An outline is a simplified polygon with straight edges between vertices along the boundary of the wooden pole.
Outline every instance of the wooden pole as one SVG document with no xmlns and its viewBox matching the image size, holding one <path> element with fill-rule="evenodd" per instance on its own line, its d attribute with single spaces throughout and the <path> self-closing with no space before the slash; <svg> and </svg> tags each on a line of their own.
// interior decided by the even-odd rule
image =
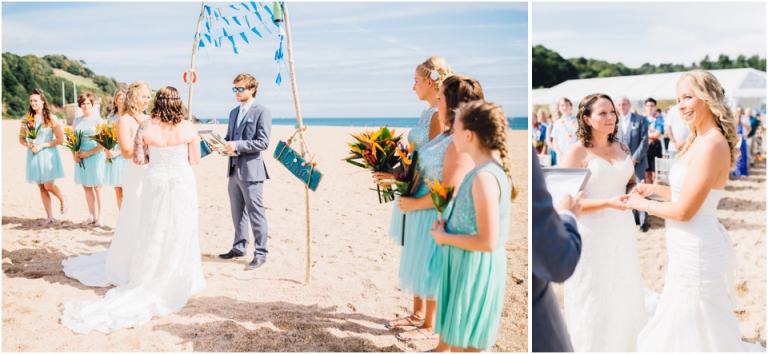
<svg viewBox="0 0 768 354">
<path fill-rule="evenodd" d="M 284 23 L 286 35 L 287 45 L 288 63 L 294 101 L 298 126 L 298 130 L 300 141 L 301 156 L 305 158 L 306 147 L 303 135 L 303 124 L 297 88 L 295 76 L 292 48 L 292 43 L 289 22 L 289 16 L 286 3 L 281 6 L 283 7 Z M 306 224 L 306 267 L 305 284 L 309 284 L 310 276 L 311 252 L 310 222 L 309 187 L 305 185 Z M 311 163 L 307 158 L 310 156 L 306 156 L 305 161 Z"/>
<path fill-rule="evenodd" d="M 200 15 L 198 20 L 194 44 L 193 43 L 192 54 L 191 59 L 190 70 L 194 70 L 195 59 L 198 46 L 200 38 L 200 33 L 202 21 L 204 17 L 205 5 L 205 1 L 203 1 Z M 192 108 L 193 88 L 194 84 L 192 81 L 192 77 L 189 77 L 189 91 L 187 109 L 188 107 L 188 119 L 192 121 Z"/>
</svg>

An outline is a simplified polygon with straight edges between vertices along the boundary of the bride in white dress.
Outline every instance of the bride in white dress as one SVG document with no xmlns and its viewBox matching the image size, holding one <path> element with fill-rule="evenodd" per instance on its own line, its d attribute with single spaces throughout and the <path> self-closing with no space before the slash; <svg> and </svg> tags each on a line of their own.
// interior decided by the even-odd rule
<svg viewBox="0 0 768 354">
<path fill-rule="evenodd" d="M 93 330 L 109 333 L 124 328 L 141 326 L 155 316 L 160 316 L 179 311 L 187 302 L 190 297 L 205 288 L 198 236 L 198 206 L 195 176 L 190 166 L 200 162 L 199 137 L 191 122 L 184 120 L 184 112 L 181 98 L 177 90 L 171 87 L 163 87 L 157 93 L 151 119 L 142 122 L 137 131 L 134 146 L 133 161 L 138 164 L 150 164 L 142 180 L 141 205 L 138 233 L 134 235 L 136 244 L 130 270 L 128 282 L 110 290 L 103 299 L 66 303 L 61 322 L 76 333 L 88 333 Z"/>
<path fill-rule="evenodd" d="M 725 100 L 722 87 L 715 77 L 707 71 L 693 70 L 682 75 L 677 84 L 677 104 L 683 120 L 691 130 L 686 145 L 678 155 L 669 175 L 670 187 L 642 183 L 636 186 L 627 203 L 633 208 L 666 219 L 666 236 L 669 264 L 663 292 L 654 316 L 640 334 L 637 341 L 637 350 L 658 352 L 675 351 L 723 351 L 732 352 L 753 349 L 764 351 L 762 347 L 742 342 L 736 316 L 733 311 L 735 300 L 733 284 L 736 270 L 735 257 L 732 241 L 728 233 L 716 218 L 716 209 L 729 175 L 739 155 L 736 127 L 737 121 Z M 654 192 L 671 202 L 655 202 L 643 198 Z"/>
<path fill-rule="evenodd" d="M 114 285 L 123 285 L 128 282 L 131 263 L 135 251 L 141 208 L 141 181 L 148 166 L 133 163 L 133 143 L 136 132 L 140 123 L 150 117 L 142 113 L 148 108 L 151 97 L 150 87 L 142 82 L 134 82 L 129 87 L 126 93 L 123 111 L 117 125 L 118 139 L 123 157 L 127 160 L 123 176 L 123 198 L 122 207 L 119 213 L 112 241 L 108 249 L 88 255 L 83 255 L 68 258 L 62 262 L 65 275 L 78 280 L 86 286 L 101 287 L 106 287 Z"/>
<path fill-rule="evenodd" d="M 591 174 L 586 186 L 584 198 L 581 202 L 583 213 L 578 223 L 583 245 L 580 259 L 572 277 L 565 282 L 564 289 L 565 314 L 574 351 L 581 352 L 610 351 L 634 351 L 636 338 L 647 322 L 637 248 L 637 234 L 633 215 L 626 204 L 627 194 L 635 185 L 634 167 L 629 149 L 617 139 L 617 116 L 615 107 L 609 96 L 602 94 L 594 94 L 584 98 L 580 104 L 577 119 L 579 124 L 578 135 L 580 143 L 572 145 L 563 158 L 561 167 L 588 168 Z"/>
</svg>

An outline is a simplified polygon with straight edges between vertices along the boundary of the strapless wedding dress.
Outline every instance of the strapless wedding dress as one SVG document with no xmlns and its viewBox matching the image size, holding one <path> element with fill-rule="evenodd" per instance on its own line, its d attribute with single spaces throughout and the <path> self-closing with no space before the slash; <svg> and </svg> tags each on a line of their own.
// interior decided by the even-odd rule
<svg viewBox="0 0 768 354">
<path fill-rule="evenodd" d="M 666 241 L 669 263 L 663 291 L 654 315 L 638 337 L 638 351 L 665 352 L 683 351 L 692 352 L 719 351 L 732 352 L 750 350 L 765 352 L 761 345 L 742 342 L 737 320 L 733 310 L 735 305 L 734 280 L 737 269 L 734 248 L 729 234 L 716 217 L 716 209 L 724 190 L 709 190 L 704 203 L 694 217 L 688 222 L 666 220 Z M 673 201 L 678 201 L 688 167 L 675 163 L 668 174 Z"/>
<path fill-rule="evenodd" d="M 583 214 L 577 224 L 582 240 L 581 256 L 573 275 L 564 283 L 564 304 L 567 323 L 574 350 L 580 352 L 611 351 L 616 352 L 634 351 L 637 337 L 647 322 L 648 316 L 645 309 L 637 245 L 637 231 L 632 212 L 609 208 L 593 213 Z M 634 171 L 631 158 L 627 157 L 623 162 L 613 165 L 606 160 L 599 158 L 592 159 L 587 166 L 591 173 L 585 189 L 585 199 L 605 199 L 626 194 L 626 186 Z"/>
<path fill-rule="evenodd" d="M 64 313 L 61 320 L 64 325 L 78 333 L 88 333 L 93 330 L 108 333 L 123 328 L 140 326 L 155 316 L 160 316 L 179 311 L 187 302 L 190 296 L 200 292 L 205 287 L 198 236 L 198 202 L 195 176 L 188 162 L 188 146 L 185 144 L 161 148 L 149 146 L 150 163 L 142 180 L 139 226 L 135 239 L 135 246 L 128 281 L 111 290 L 101 299 L 65 303 Z"/>
</svg>

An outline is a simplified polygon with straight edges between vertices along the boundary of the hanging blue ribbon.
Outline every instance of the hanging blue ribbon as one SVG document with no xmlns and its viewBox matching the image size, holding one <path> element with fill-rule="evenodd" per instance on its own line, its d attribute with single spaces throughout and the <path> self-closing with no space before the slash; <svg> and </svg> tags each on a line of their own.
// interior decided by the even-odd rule
<svg viewBox="0 0 768 354">
<path fill-rule="evenodd" d="M 248 45 L 249 43 L 249 41 L 245 33 L 246 32 L 241 32 L 240 35 L 244 40 Z"/>
<path fill-rule="evenodd" d="M 240 9 L 238 8 L 234 5 L 229 5 L 229 7 L 235 10 L 239 11 Z"/>
<path fill-rule="evenodd" d="M 234 17 L 232 18 L 235 23 L 240 26 L 242 26 L 242 25 L 238 19 L 236 18 L 238 17 Z"/>
<path fill-rule="evenodd" d="M 228 38 L 232 44 L 233 48 L 235 54 L 239 54 L 238 50 L 235 43 L 233 35 L 226 38 Z"/>
<path fill-rule="evenodd" d="M 283 59 L 282 43 L 283 44 L 281 39 L 281 41 L 279 45 L 279 47 L 275 53 L 274 61 L 278 61 Z"/>
<path fill-rule="evenodd" d="M 205 23 L 206 27 L 208 33 L 211 33 L 211 27 L 209 23 L 210 18 L 206 18 L 206 19 Z"/>
<path fill-rule="evenodd" d="M 257 28 L 251 28 L 251 32 L 252 31 L 261 38 L 263 38 L 263 36 L 255 29 Z"/>
<path fill-rule="evenodd" d="M 276 79 L 276 81 L 275 81 L 278 86 L 280 86 L 282 81 L 281 75 L 279 72 Z"/>
</svg>

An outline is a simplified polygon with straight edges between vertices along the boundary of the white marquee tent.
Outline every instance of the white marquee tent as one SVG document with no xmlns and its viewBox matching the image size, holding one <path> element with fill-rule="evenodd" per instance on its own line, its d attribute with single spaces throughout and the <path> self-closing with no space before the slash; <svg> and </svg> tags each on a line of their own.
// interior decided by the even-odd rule
<svg viewBox="0 0 768 354">
<path fill-rule="evenodd" d="M 676 99 L 676 83 L 682 72 L 670 73 L 586 79 L 569 80 L 548 89 L 537 89 L 532 91 L 532 105 L 546 105 L 553 109 L 560 97 L 568 97 L 576 107 L 583 97 L 595 93 L 605 93 L 615 99 L 621 95 L 626 95 L 632 103 L 633 107 L 642 112 L 642 102 L 650 96 L 658 101 Z M 765 112 L 766 104 L 766 73 L 761 71 L 749 68 L 739 69 L 709 70 L 720 82 L 726 92 L 726 96 L 735 105 L 757 109 Z"/>
</svg>

